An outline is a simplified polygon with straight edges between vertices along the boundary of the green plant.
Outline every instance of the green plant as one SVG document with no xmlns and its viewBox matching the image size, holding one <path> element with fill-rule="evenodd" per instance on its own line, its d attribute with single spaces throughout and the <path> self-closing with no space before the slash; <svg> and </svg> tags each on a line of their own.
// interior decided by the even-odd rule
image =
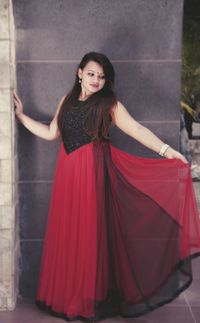
<svg viewBox="0 0 200 323">
<path fill-rule="evenodd" d="M 192 17 L 187 16 L 184 17 L 183 30 L 183 40 L 182 63 L 182 100 L 194 108 L 197 108 L 195 103 L 197 96 L 199 99 L 200 93 L 200 21 Z"/>
</svg>

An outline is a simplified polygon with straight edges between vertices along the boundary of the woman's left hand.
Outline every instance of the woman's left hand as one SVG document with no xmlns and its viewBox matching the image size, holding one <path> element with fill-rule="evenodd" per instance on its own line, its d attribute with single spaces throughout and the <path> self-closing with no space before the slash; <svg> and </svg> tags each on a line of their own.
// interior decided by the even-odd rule
<svg viewBox="0 0 200 323">
<path fill-rule="evenodd" d="M 179 159 L 185 163 L 188 163 L 187 159 L 179 152 L 170 147 L 169 147 L 166 151 L 164 155 L 164 157 L 171 159 L 174 158 Z"/>
</svg>

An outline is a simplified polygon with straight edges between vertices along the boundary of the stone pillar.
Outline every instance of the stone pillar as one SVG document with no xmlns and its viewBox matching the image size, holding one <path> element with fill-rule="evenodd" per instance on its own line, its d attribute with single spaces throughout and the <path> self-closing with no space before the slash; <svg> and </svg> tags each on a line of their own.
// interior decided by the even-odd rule
<svg viewBox="0 0 200 323">
<path fill-rule="evenodd" d="M 17 290 L 17 268 L 18 240 L 16 231 L 16 214 L 15 210 L 17 209 L 16 186 L 16 174 L 15 170 L 16 152 L 14 143 L 15 131 L 15 119 L 13 111 L 12 93 L 15 86 L 15 47 L 14 24 L 12 4 L 11 0 L 0 0 L 0 73 L 1 77 L 0 82 L 0 310 L 12 309 L 15 307 Z"/>
</svg>

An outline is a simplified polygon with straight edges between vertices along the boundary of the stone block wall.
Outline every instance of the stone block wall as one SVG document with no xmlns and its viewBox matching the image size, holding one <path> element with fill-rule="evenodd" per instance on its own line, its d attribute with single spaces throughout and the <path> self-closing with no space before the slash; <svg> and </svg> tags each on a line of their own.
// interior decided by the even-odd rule
<svg viewBox="0 0 200 323">
<path fill-rule="evenodd" d="M 13 111 L 12 93 L 15 86 L 15 38 L 12 2 L 8 0 L 0 0 L 0 85 L 0 310 L 9 309 L 13 309 L 15 305 L 17 292 L 17 276 L 18 247 L 17 214 L 17 194 L 15 164 L 17 164 L 15 138 L 16 134 L 15 129 L 15 123 Z"/>
</svg>

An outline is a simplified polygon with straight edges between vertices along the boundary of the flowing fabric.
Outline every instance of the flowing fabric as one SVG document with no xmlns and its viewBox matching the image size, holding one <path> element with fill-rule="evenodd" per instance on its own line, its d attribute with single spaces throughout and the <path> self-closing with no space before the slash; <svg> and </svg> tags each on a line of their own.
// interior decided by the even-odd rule
<svg viewBox="0 0 200 323">
<path fill-rule="evenodd" d="M 62 142 L 60 148 L 54 179 L 44 246 L 37 299 L 36 303 L 41 308 L 49 310 L 52 314 L 70 321 L 79 319 L 84 321 L 97 320 L 118 315 L 126 317 L 137 317 L 171 301 L 190 285 L 192 278 L 191 259 L 200 255 L 200 222 L 191 177 L 189 164 L 185 164 L 178 159 L 154 159 L 139 157 L 126 153 L 115 147 L 107 141 L 100 141 L 86 144 L 67 155 Z"/>
</svg>

